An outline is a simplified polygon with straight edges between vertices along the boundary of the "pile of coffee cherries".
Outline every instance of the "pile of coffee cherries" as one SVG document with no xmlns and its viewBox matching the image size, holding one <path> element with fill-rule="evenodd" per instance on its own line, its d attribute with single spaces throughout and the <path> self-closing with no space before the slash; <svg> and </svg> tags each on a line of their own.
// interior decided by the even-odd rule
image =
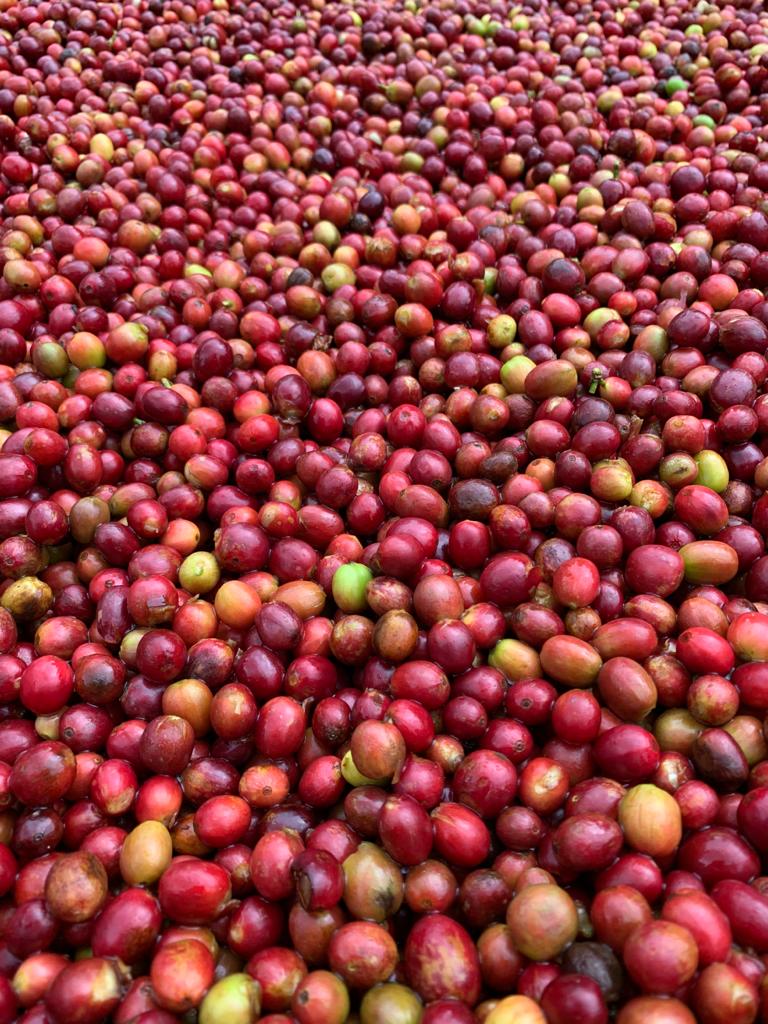
<svg viewBox="0 0 768 1024">
<path fill-rule="evenodd" d="M 768 7 L 756 0 L 0 0 L 0 1024 L 767 1024 L 768 1001 Z"/>
</svg>

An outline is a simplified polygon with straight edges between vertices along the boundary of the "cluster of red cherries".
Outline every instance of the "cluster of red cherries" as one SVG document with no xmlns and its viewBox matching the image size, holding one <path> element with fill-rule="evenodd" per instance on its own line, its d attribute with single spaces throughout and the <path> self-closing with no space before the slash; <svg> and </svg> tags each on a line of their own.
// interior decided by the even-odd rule
<svg viewBox="0 0 768 1024">
<path fill-rule="evenodd" d="M 0 0 L 0 1024 L 747 1024 L 768 1024 L 768 9 L 758 0 L 17 0 Z"/>
</svg>

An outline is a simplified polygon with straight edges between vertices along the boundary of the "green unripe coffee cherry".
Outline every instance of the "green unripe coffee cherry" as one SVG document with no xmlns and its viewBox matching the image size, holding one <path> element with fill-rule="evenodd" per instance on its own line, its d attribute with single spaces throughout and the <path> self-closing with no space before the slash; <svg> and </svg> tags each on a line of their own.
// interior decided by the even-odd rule
<svg viewBox="0 0 768 1024">
<path fill-rule="evenodd" d="M 355 613 L 363 611 L 368 607 L 366 595 L 366 587 L 373 577 L 372 573 L 364 564 L 352 562 L 341 566 L 336 570 L 332 582 L 332 591 L 334 600 L 341 611 L 348 613 Z"/>
<path fill-rule="evenodd" d="M 214 555 L 208 552 L 192 552 L 182 563 L 179 569 L 179 582 L 184 589 L 193 594 L 200 594 L 207 593 L 215 587 L 220 577 L 220 569 Z"/>
<path fill-rule="evenodd" d="M 693 457 L 698 469 L 696 483 L 710 488 L 718 493 L 722 493 L 729 484 L 729 473 L 727 465 L 721 455 L 714 450 L 704 449 Z"/>
<path fill-rule="evenodd" d="M 487 326 L 487 339 L 492 348 L 503 348 L 515 340 L 517 332 L 517 324 L 513 317 L 507 314 L 500 314 L 490 320 Z"/>
<path fill-rule="evenodd" d="M 414 991 L 399 983 L 386 983 L 369 990 L 363 998 L 360 1009 L 362 1024 L 417 1024 L 421 1020 L 423 1009 L 421 1001 Z"/>
<path fill-rule="evenodd" d="M 689 86 L 685 79 L 679 76 L 674 76 L 666 81 L 666 93 L 670 96 L 679 91 L 687 90 Z"/>
<path fill-rule="evenodd" d="M 200 1007 L 198 1015 L 199 1024 L 252 1024 L 258 1019 L 260 1012 L 260 985 L 246 973 L 235 973 L 216 982 L 207 993 Z"/>
<path fill-rule="evenodd" d="M 524 355 L 517 355 L 505 362 L 502 366 L 500 374 L 501 383 L 509 394 L 524 394 L 526 377 L 537 366 L 530 358 Z"/>
</svg>

